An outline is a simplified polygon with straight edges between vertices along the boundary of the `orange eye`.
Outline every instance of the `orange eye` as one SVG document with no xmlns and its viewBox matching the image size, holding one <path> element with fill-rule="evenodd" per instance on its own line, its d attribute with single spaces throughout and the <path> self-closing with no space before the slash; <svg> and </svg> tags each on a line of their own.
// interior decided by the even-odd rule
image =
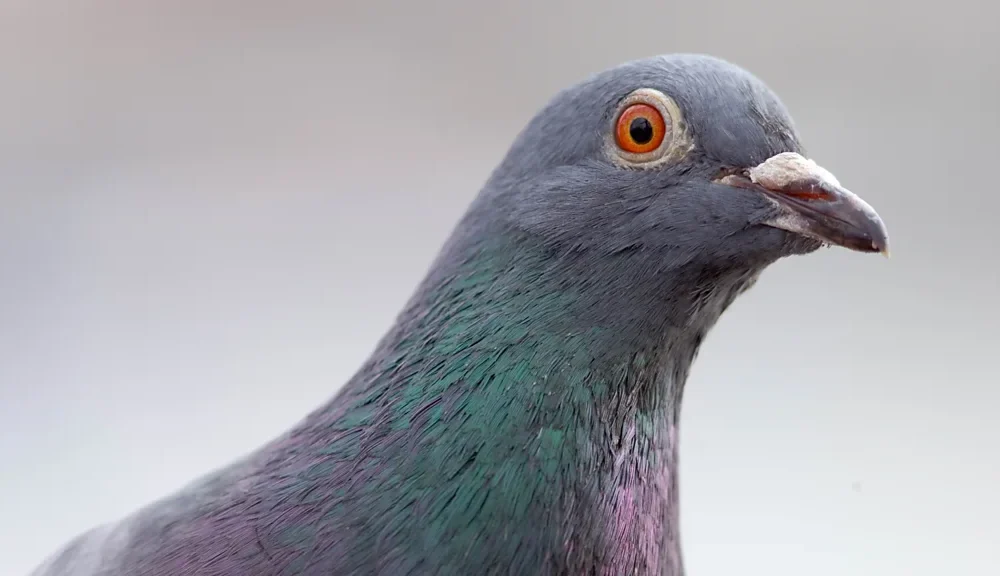
<svg viewBox="0 0 1000 576">
<path fill-rule="evenodd" d="M 619 147 L 626 152 L 636 154 L 643 154 L 656 150 L 663 142 L 666 131 L 666 124 L 662 115 L 656 107 L 641 102 L 630 106 L 623 111 L 619 117 L 616 127 L 616 140 Z"/>
</svg>

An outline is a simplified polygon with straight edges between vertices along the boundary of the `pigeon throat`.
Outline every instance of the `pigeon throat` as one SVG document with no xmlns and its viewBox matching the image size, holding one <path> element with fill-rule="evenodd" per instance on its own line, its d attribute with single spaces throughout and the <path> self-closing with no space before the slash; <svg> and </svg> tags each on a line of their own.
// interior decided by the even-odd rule
<svg viewBox="0 0 1000 576">
<path fill-rule="evenodd" d="M 706 331 L 741 288 L 735 283 L 718 294 L 719 286 L 690 286 L 684 298 L 659 295 L 660 312 L 636 307 L 642 298 L 610 300 L 593 293 L 582 275 L 577 283 L 562 265 L 584 270 L 585 261 L 553 261 L 550 254 L 525 257 L 525 251 L 481 249 L 449 266 L 436 266 L 439 273 L 426 281 L 369 363 L 313 422 L 325 454 L 351 454 L 354 492 L 347 497 L 370 500 L 370 513 L 392 515 L 402 505 L 437 554 L 463 556 L 470 548 L 483 556 L 453 569 L 486 564 L 538 566 L 543 558 L 554 570 L 575 573 L 680 573 L 677 497 L 677 426 L 684 381 Z M 670 282 L 704 276 L 719 282 L 719 274 L 682 270 L 656 289 L 670 288 Z M 482 541 L 506 533 L 518 536 L 513 541 Z M 701 317 L 679 318 L 679 306 Z"/>
</svg>

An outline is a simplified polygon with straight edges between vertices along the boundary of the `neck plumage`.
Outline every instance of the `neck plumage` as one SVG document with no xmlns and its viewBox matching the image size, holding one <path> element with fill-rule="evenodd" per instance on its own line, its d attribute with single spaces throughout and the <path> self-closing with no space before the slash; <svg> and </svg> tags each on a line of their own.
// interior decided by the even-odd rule
<svg viewBox="0 0 1000 576">
<path fill-rule="evenodd" d="M 426 563 L 459 573 L 474 566 L 500 565 L 524 568 L 516 573 L 682 574 L 678 537 L 677 428 L 684 381 L 705 333 L 752 275 L 735 276 L 728 284 L 716 270 L 677 269 L 674 274 L 650 274 L 646 267 L 623 266 L 612 279 L 591 278 L 592 266 L 582 257 L 543 255 L 505 245 L 469 250 L 438 265 L 364 368 L 328 406 L 309 417 L 312 442 L 327 454 L 344 454 L 344 478 L 353 486 L 350 496 L 374 518 L 398 519 L 397 547 L 419 540 Z M 369 538 L 388 538 L 373 527 Z M 658 281 L 645 286 L 634 284 L 651 277 Z"/>
</svg>

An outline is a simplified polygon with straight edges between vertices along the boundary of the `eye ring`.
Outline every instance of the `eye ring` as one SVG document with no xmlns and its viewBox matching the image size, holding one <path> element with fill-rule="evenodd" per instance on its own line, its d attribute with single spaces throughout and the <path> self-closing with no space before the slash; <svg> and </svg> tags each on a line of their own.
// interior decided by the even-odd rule
<svg viewBox="0 0 1000 576">
<path fill-rule="evenodd" d="M 629 168 L 651 168 L 687 153 L 692 145 L 687 135 L 679 106 L 669 97 L 656 89 L 640 88 L 630 93 L 618 103 L 609 132 L 608 142 L 609 152 L 615 162 Z"/>
</svg>

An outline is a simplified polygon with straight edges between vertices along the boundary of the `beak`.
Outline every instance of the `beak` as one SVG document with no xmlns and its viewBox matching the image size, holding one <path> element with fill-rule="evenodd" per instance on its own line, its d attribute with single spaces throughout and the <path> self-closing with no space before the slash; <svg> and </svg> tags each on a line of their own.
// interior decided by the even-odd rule
<svg viewBox="0 0 1000 576">
<path fill-rule="evenodd" d="M 795 153 L 781 153 L 750 169 L 728 174 L 718 179 L 719 183 L 757 191 L 768 197 L 780 207 L 782 213 L 763 224 L 816 239 L 823 242 L 862 252 L 889 254 L 888 235 L 885 225 L 874 209 L 858 196 L 841 186 L 834 176 L 813 161 Z"/>
</svg>

